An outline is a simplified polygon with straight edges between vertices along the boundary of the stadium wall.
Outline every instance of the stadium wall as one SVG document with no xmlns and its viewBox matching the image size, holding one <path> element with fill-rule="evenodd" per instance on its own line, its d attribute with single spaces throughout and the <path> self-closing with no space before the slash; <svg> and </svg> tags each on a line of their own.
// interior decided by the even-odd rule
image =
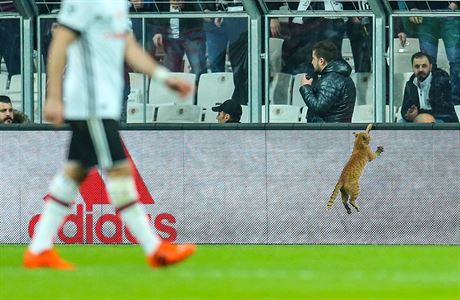
<svg viewBox="0 0 460 300">
<path fill-rule="evenodd" d="M 255 130 L 126 130 L 121 133 L 138 172 L 137 181 L 145 208 L 151 216 L 152 225 L 163 238 L 179 242 L 211 243 L 332 244 L 460 244 L 460 132 L 456 130 L 373 130 L 371 143 L 373 150 L 380 144 L 386 149 L 381 157 L 368 164 L 361 179 L 361 194 L 357 201 L 362 211 L 347 215 L 339 197 L 330 212 L 325 207 L 343 166 L 349 158 L 353 144 L 353 130 Z M 42 198 L 47 192 L 48 181 L 64 164 L 69 131 L 12 131 L 0 130 L 0 146 L 3 176 L 0 181 L 0 243 L 27 243 L 43 206 Z M 95 169 L 78 198 L 72 212 L 59 235 L 58 243 L 129 243 L 134 241 L 107 202 L 104 185 Z"/>
</svg>

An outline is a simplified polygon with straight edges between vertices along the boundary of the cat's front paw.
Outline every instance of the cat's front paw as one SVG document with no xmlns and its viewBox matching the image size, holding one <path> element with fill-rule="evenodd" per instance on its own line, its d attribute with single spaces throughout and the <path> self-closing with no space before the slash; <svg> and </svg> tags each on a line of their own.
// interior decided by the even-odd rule
<svg viewBox="0 0 460 300">
<path fill-rule="evenodd" d="M 384 152 L 384 150 L 383 146 L 378 146 L 377 148 L 377 152 L 381 152 L 379 153 Z"/>
</svg>

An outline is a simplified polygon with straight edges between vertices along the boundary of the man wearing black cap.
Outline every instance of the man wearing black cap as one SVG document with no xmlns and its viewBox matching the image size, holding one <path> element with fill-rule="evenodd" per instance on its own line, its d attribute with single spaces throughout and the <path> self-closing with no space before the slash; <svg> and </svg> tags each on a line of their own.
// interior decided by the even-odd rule
<svg viewBox="0 0 460 300">
<path fill-rule="evenodd" d="M 216 118 L 217 119 L 219 123 L 240 123 L 240 119 L 242 114 L 242 110 L 241 106 L 238 102 L 231 99 L 230 99 L 217 106 L 213 107 L 212 106 L 212 111 L 218 112 L 218 114 Z"/>
</svg>

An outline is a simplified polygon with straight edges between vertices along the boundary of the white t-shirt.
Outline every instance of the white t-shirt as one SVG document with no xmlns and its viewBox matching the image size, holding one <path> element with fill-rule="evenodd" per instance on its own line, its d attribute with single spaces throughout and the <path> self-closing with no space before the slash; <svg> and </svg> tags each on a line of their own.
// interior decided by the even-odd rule
<svg viewBox="0 0 460 300">
<path fill-rule="evenodd" d="M 127 0 L 94 0 L 90 1 L 72 0 L 63 0 L 58 18 L 59 24 L 81 33 L 79 38 L 68 47 L 67 54 L 67 64 L 64 79 L 64 90 L 65 118 L 71 120 L 82 120 L 92 117 L 112 119 L 120 119 L 124 82 L 123 72 L 124 64 L 124 55 L 126 43 L 126 36 L 130 29 L 128 15 L 129 4 Z"/>
</svg>

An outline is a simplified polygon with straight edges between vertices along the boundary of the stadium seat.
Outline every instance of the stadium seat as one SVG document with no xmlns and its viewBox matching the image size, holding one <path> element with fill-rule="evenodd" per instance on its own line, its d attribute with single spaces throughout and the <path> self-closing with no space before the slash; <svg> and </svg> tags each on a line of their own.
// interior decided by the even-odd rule
<svg viewBox="0 0 460 300">
<path fill-rule="evenodd" d="M 142 103 L 144 100 L 144 94 L 145 96 L 146 92 L 144 89 L 144 75 L 141 73 L 135 73 L 131 72 L 129 73 L 130 83 L 130 93 L 128 97 L 128 101 L 133 101 Z M 149 80 L 150 79 L 146 78 L 146 90 L 149 84 Z"/>
<path fill-rule="evenodd" d="M 352 123 L 366 123 L 373 122 L 374 120 L 374 109 L 373 105 L 369 104 L 365 104 L 367 105 L 355 105 L 352 118 Z"/>
<path fill-rule="evenodd" d="M 284 39 L 276 38 L 269 38 L 269 55 L 270 69 L 270 73 L 273 74 L 281 72 L 282 66 L 282 48 L 284 41 Z"/>
<path fill-rule="evenodd" d="M 140 103 L 128 102 L 127 107 L 127 123 L 144 123 L 144 104 Z M 154 116 L 154 106 L 150 104 L 146 104 L 146 123 L 153 122 Z"/>
<path fill-rule="evenodd" d="M 437 66 L 442 69 L 449 73 L 450 73 L 450 68 L 449 61 L 448 61 L 445 47 L 444 43 L 442 39 L 439 40 L 438 49 Z"/>
<path fill-rule="evenodd" d="M 203 109 L 204 119 L 203 117 L 203 122 L 206 123 L 216 123 L 218 122 L 216 118 L 218 113 L 211 110 L 212 107 L 207 107 Z"/>
<path fill-rule="evenodd" d="M 460 121 L 460 105 L 456 105 L 454 106 L 455 110 L 455 111 Z"/>
<path fill-rule="evenodd" d="M 354 82 L 356 89 L 356 105 L 364 105 L 373 103 L 373 78 L 372 73 L 366 72 L 360 72 L 358 73 L 352 73 L 350 76 Z"/>
<path fill-rule="evenodd" d="M 167 104 L 163 105 L 156 106 L 156 117 L 155 122 L 174 123 L 196 123 L 201 122 L 202 116 L 202 107 L 197 105 L 183 104 Z"/>
<path fill-rule="evenodd" d="M 402 105 L 403 98 L 405 86 L 407 81 L 409 80 L 413 73 L 411 72 L 407 72 L 405 73 L 395 73 L 394 76 L 394 94 L 393 92 L 394 98 L 394 105 L 398 107 Z"/>
<path fill-rule="evenodd" d="M 270 103 L 273 104 L 281 104 L 286 105 L 290 104 L 292 95 L 292 85 L 293 79 L 292 75 L 283 73 L 275 73 L 273 79 L 270 83 L 269 95 Z"/>
<path fill-rule="evenodd" d="M 179 103 L 184 104 L 194 104 L 194 94 L 193 92 L 183 100 L 180 95 L 173 91 L 172 91 L 161 83 L 151 79 L 149 87 L 149 103 L 154 105 Z M 177 73 L 172 73 L 175 77 L 180 78 L 187 81 L 195 87 L 195 81 L 196 77 L 195 74 L 189 73 L 185 73 L 175 72 Z"/>
<path fill-rule="evenodd" d="M 342 58 L 349 63 L 353 70 L 354 68 L 354 63 L 351 45 L 349 38 L 344 38 L 342 43 L 342 47 L 341 52 L 342 54 Z"/>
<path fill-rule="evenodd" d="M 300 119 L 300 107 L 296 106 L 286 105 L 269 105 L 269 111 L 270 115 L 269 120 L 270 123 L 298 123 Z M 262 105 L 262 122 L 267 122 L 266 117 L 266 107 Z"/>
<path fill-rule="evenodd" d="M 205 107 L 215 106 L 216 103 L 222 103 L 226 100 L 231 98 L 234 91 L 233 73 L 229 72 L 221 72 L 217 73 L 206 73 L 201 75 L 198 84 L 197 105 Z"/>
<path fill-rule="evenodd" d="M 5 73 L 0 73 L 0 95 L 5 95 L 7 90 L 8 80 L 8 75 Z"/>
<path fill-rule="evenodd" d="M 365 123 L 374 122 L 374 106 L 370 104 L 365 104 L 367 105 L 355 105 L 353 114 L 352 119 L 352 123 Z M 385 110 L 386 108 L 385 115 L 386 122 L 389 122 L 389 105 L 386 105 Z M 395 117 L 397 114 L 397 107 L 394 107 L 394 111 Z"/>
<path fill-rule="evenodd" d="M 301 110 L 300 123 L 306 123 L 308 122 L 307 117 L 308 108 L 307 106 L 303 106 L 302 108 L 301 106 Z"/>
<path fill-rule="evenodd" d="M 247 105 L 243 105 L 241 106 L 242 108 L 242 115 L 240 119 L 240 122 L 243 123 L 249 123 L 250 119 L 249 111 L 249 107 Z"/>
<path fill-rule="evenodd" d="M 295 75 L 293 83 L 292 100 L 292 105 L 295 106 L 301 107 L 305 106 L 305 103 L 299 91 L 300 85 L 300 81 L 302 76 L 304 76 L 304 74 L 298 74 L 296 75 Z"/>
</svg>

